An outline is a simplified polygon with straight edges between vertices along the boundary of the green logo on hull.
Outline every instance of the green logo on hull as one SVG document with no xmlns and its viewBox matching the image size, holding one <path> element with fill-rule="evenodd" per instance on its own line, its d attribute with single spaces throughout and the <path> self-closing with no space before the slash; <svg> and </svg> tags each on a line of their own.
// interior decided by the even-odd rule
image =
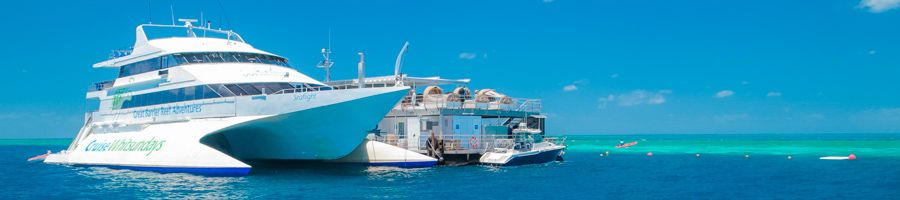
<svg viewBox="0 0 900 200">
<path fill-rule="evenodd" d="M 131 91 L 126 88 L 120 88 L 122 89 L 118 89 L 114 92 L 112 105 L 111 109 L 113 110 L 120 109 L 125 101 L 127 101 L 131 100 L 131 95 L 126 95 L 124 94 L 129 92 Z"/>
<path fill-rule="evenodd" d="M 150 140 L 137 140 L 137 141 L 130 139 L 116 139 L 113 143 L 103 142 L 98 142 L 95 140 L 90 143 L 86 146 L 85 151 L 92 151 L 101 152 L 112 151 L 135 152 L 142 152 L 146 151 L 145 157 L 156 151 L 160 151 L 166 141 L 167 140 L 155 140 L 155 138 L 151 138 Z"/>
</svg>

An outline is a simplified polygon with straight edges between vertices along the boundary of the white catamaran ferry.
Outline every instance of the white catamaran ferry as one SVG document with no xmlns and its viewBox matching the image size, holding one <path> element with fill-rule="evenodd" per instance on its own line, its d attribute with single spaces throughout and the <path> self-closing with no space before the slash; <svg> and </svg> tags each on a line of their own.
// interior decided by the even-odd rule
<svg viewBox="0 0 900 200">
<path fill-rule="evenodd" d="M 251 47 L 236 32 L 191 25 L 196 20 L 180 20 L 184 25 L 166 25 L 146 24 L 136 27 L 136 41 L 131 51 L 94 65 L 95 68 L 119 68 L 118 79 L 93 84 L 86 96 L 90 108 L 85 115 L 85 124 L 67 149 L 47 156 L 44 162 L 51 163 L 212 175 L 237 176 L 249 174 L 251 166 L 244 162 L 251 160 L 331 160 L 346 156 L 364 140 L 367 131 L 373 128 L 409 91 L 410 87 L 348 88 L 335 89 L 311 78 L 290 67 L 285 58 Z"/>
</svg>

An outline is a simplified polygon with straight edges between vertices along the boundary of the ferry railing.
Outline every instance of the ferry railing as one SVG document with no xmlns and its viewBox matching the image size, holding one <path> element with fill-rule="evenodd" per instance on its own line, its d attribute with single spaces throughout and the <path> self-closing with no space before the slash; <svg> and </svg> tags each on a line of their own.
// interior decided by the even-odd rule
<svg viewBox="0 0 900 200">
<path fill-rule="evenodd" d="M 340 89 L 329 86 L 316 86 L 312 87 L 302 87 L 283 89 L 267 95 L 281 94 L 296 93 L 300 93 L 317 91 L 338 90 Z"/>
<path fill-rule="evenodd" d="M 88 92 L 91 92 L 104 90 L 112 87 L 114 83 L 114 80 L 109 80 L 105 81 L 97 82 L 91 84 L 88 88 Z"/>
<path fill-rule="evenodd" d="M 302 92 L 320 91 L 333 90 L 339 90 L 356 89 L 360 88 L 357 85 L 353 84 L 350 85 L 344 84 L 340 85 L 318 86 L 291 88 L 285 89 L 272 93 L 273 94 L 295 93 Z M 396 87 L 395 85 L 387 84 L 366 84 L 365 88 L 379 88 L 392 87 Z"/>
<path fill-rule="evenodd" d="M 442 109 L 469 110 L 490 110 L 505 111 L 528 112 L 541 112 L 542 108 L 542 103 L 540 99 L 517 98 L 506 97 L 467 95 L 460 95 L 452 93 L 446 94 L 418 94 L 405 96 L 399 104 L 395 108 L 395 110 L 406 111 L 410 111 L 423 110 L 427 112 L 438 111 Z M 324 86 L 306 87 L 290 88 L 277 91 L 271 94 L 297 93 L 330 90 L 335 90 L 358 89 L 357 85 L 333 85 L 331 86 Z M 394 85 L 388 84 L 366 84 L 365 88 L 372 88 L 395 87 Z"/>
</svg>

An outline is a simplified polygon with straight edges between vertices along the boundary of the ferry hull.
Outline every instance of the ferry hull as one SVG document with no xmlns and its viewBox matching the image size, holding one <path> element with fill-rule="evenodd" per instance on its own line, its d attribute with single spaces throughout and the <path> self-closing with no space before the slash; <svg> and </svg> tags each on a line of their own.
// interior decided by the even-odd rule
<svg viewBox="0 0 900 200">
<path fill-rule="evenodd" d="M 346 92 L 326 91 L 318 92 L 318 97 L 313 97 L 308 100 L 296 98 L 313 93 L 302 93 L 265 96 L 262 100 L 256 97 L 242 97 L 236 99 L 204 103 L 187 102 L 199 106 L 197 116 L 216 116 L 197 119 L 192 119 L 188 116 L 161 116 L 153 118 L 156 122 L 131 124 L 92 124 L 85 127 L 87 135 L 78 141 L 68 150 L 48 155 L 44 163 L 80 166 L 94 166 L 166 173 L 187 173 L 211 176 L 243 176 L 248 174 L 252 167 L 243 160 L 248 159 L 289 159 L 293 160 L 316 159 L 334 159 L 347 155 L 363 140 L 367 130 L 374 128 L 375 124 L 400 100 L 409 88 L 400 87 L 396 88 L 369 88 Z M 97 114 L 97 118 L 138 117 L 145 111 L 137 110 L 117 113 Z M 219 114 L 225 108 L 238 108 L 231 114 Z"/>
<path fill-rule="evenodd" d="M 227 127 L 235 122 L 254 119 L 253 117 L 237 117 L 229 119 L 200 119 L 187 122 L 177 122 L 151 125 L 138 131 L 115 133 L 105 133 L 91 134 L 76 144 L 74 148 L 49 155 L 44 161 L 46 163 L 79 166 L 97 166 L 118 169 L 128 169 L 144 171 L 152 171 L 164 173 L 188 173 L 213 176 L 242 176 L 249 173 L 251 166 L 213 148 L 199 142 L 202 137 L 217 130 Z"/>
<path fill-rule="evenodd" d="M 368 130 L 373 129 L 379 120 L 408 92 L 404 89 L 399 90 L 395 90 L 345 102 L 312 108 L 300 111 L 276 115 L 242 123 L 217 133 L 222 136 L 210 136 L 219 137 L 220 149 L 229 154 L 241 160 L 328 160 L 340 158 L 347 155 L 352 151 L 363 141 Z"/>
</svg>

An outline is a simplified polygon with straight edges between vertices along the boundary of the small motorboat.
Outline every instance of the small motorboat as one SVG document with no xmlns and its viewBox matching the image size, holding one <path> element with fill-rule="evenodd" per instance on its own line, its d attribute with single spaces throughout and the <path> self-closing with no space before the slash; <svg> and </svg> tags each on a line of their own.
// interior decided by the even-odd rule
<svg viewBox="0 0 900 200">
<path fill-rule="evenodd" d="M 620 144 L 615 146 L 615 148 L 626 148 L 637 145 L 639 143 L 636 141 L 634 141 L 632 142 Z"/>
<path fill-rule="evenodd" d="M 847 156 L 825 156 L 818 159 L 823 160 L 849 160 L 849 157 Z"/>
<path fill-rule="evenodd" d="M 545 163 L 555 161 L 562 161 L 562 156 L 567 146 L 563 145 L 565 138 L 560 139 L 543 137 L 539 129 L 530 129 L 523 123 L 518 126 L 520 127 L 513 130 L 515 138 L 507 142 L 503 146 L 489 149 L 478 159 L 481 164 L 500 166 L 510 166 Z M 543 138 L 541 139 L 535 139 L 535 136 Z"/>
<path fill-rule="evenodd" d="M 561 155 L 563 154 L 566 147 L 565 145 L 560 145 L 548 142 L 543 142 L 539 143 L 535 143 L 533 148 L 527 149 L 495 148 L 483 154 L 479 160 L 480 163 L 489 165 L 508 166 L 546 163 L 554 161 L 562 160 Z"/>
<path fill-rule="evenodd" d="M 848 155 L 850 156 L 826 156 L 818 158 L 821 160 L 855 160 L 856 158 L 857 157 L 853 154 Z"/>
</svg>

